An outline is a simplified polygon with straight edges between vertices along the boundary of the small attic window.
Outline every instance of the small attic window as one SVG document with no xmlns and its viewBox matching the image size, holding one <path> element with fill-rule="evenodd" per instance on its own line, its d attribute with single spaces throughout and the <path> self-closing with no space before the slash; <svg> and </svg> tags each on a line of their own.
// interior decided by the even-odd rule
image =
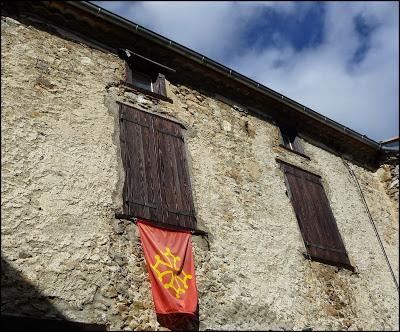
<svg viewBox="0 0 400 332">
<path fill-rule="evenodd" d="M 126 64 L 126 71 L 125 84 L 134 88 L 144 93 L 147 93 L 157 97 L 166 97 L 170 102 L 171 100 L 167 98 L 165 78 L 164 73 L 168 72 L 170 73 L 176 71 L 174 70 L 128 50 L 120 49 L 118 51 L 120 58 L 124 59 Z"/>
<path fill-rule="evenodd" d="M 308 159 L 310 159 L 309 157 L 305 155 L 296 129 L 292 127 L 285 125 L 279 125 L 280 132 L 281 138 L 281 142 L 280 146 L 281 146 L 298 154 Z"/>
<path fill-rule="evenodd" d="M 149 73 L 145 73 L 137 70 L 133 70 L 128 64 L 126 67 L 126 83 L 130 84 L 134 87 L 152 92 L 167 97 L 165 82 L 165 76 L 160 73 L 155 74 Z"/>
<path fill-rule="evenodd" d="M 296 150 L 294 151 L 302 152 L 302 150 L 300 144 L 295 144 L 298 143 L 298 139 L 296 134 L 286 131 L 281 129 L 281 133 L 283 145 L 287 148 L 291 150 Z"/>
</svg>

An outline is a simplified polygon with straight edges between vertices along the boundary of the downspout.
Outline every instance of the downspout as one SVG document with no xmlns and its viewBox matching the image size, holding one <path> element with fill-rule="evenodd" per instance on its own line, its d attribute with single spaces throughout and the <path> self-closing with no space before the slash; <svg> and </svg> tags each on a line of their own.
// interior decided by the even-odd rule
<svg viewBox="0 0 400 332">
<path fill-rule="evenodd" d="M 392 268 L 386 252 L 376 226 L 374 222 L 366 201 L 363 192 L 356 176 L 354 172 L 343 158 L 341 158 L 344 164 L 353 178 L 356 184 L 362 200 L 366 210 L 369 217 L 370 224 L 371 224 L 374 230 L 375 234 L 377 238 L 388 267 L 392 276 L 397 289 L 399 292 L 399 285 Z"/>
</svg>

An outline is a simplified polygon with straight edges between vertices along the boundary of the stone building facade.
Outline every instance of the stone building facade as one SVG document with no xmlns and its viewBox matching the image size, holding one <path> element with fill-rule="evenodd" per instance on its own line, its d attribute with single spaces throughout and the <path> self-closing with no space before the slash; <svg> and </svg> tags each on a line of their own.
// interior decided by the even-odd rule
<svg viewBox="0 0 400 332">
<path fill-rule="evenodd" d="M 399 330 L 399 293 L 387 263 L 388 261 L 398 281 L 399 274 L 398 189 L 398 158 L 390 167 L 382 151 L 330 129 L 325 139 L 315 130 L 299 129 L 299 139 L 307 158 L 283 147 L 272 104 L 264 109 L 246 105 L 261 96 L 259 92 L 249 93 L 242 83 L 221 76 L 212 70 L 186 60 L 192 67 L 182 68 L 178 60 L 173 64 L 177 74 L 165 77 L 168 101 L 123 84 L 126 62 L 107 48 L 112 40 L 117 43 L 121 26 L 106 30 L 101 40 L 85 25 L 106 26 L 105 18 L 68 3 L 10 4 L 2 14 L 1 57 L 2 92 L 1 109 L 2 176 L 1 195 L 2 313 L 41 318 L 61 318 L 79 322 L 104 325 L 108 330 L 165 330 L 155 315 L 146 268 L 137 228 L 130 220 L 115 219 L 115 213 L 121 211 L 124 176 L 120 144 L 119 102 L 180 122 L 185 126 L 184 135 L 198 228 L 207 232 L 208 236 L 192 236 L 199 300 L 199 330 L 332 330 Z M 319 175 L 354 271 L 306 259 L 304 243 L 277 158 Z M 141 41 L 131 46 L 121 45 L 167 65 L 167 55 L 173 58 L 179 56 L 165 46 L 165 54 L 158 59 L 148 48 L 139 48 L 141 42 L 158 47 L 155 41 L 143 37 Z M 288 121 L 295 121 L 298 112 L 283 104 L 281 112 L 288 111 Z M 225 92 L 232 86 L 243 94 Z"/>
</svg>

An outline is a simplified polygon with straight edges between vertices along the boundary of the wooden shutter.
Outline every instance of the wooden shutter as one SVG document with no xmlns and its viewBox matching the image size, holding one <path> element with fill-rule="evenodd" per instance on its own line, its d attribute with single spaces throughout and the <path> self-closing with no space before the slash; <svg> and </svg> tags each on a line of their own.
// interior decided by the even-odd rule
<svg viewBox="0 0 400 332">
<path fill-rule="evenodd" d="M 125 172 L 125 179 L 123 192 L 124 202 L 124 213 L 134 217 L 146 219 L 160 226 L 175 228 L 196 229 L 196 221 L 192 196 L 184 143 L 180 125 L 166 119 L 140 111 L 126 105 L 120 104 L 121 128 L 121 149 Z"/>
<path fill-rule="evenodd" d="M 137 111 L 129 106 L 120 104 L 121 136 L 121 147 L 125 173 L 125 179 L 123 191 L 124 205 L 124 213 L 130 215 L 140 218 L 162 222 L 162 212 L 156 153 L 155 141 L 151 115 L 144 112 Z"/>
<path fill-rule="evenodd" d="M 158 76 L 155 82 L 154 84 L 153 82 L 153 92 L 154 92 L 161 95 L 166 96 L 166 92 L 165 77 L 163 74 L 158 74 Z"/>
<path fill-rule="evenodd" d="M 127 62 L 125 62 L 125 73 L 126 83 L 133 84 L 132 70 L 130 66 L 129 66 Z"/>
<path fill-rule="evenodd" d="M 280 164 L 285 173 L 287 183 L 291 201 L 293 205 L 301 232 L 308 254 L 312 259 L 333 265 L 342 266 L 352 270 L 354 269 L 351 265 L 326 195 L 322 186 L 320 177 L 285 163 Z"/>
<path fill-rule="evenodd" d="M 184 142 L 180 126 L 177 124 L 159 117 L 154 117 L 154 126 L 156 135 L 158 151 L 159 171 L 162 205 L 163 205 L 164 223 L 171 225 L 194 229 L 196 228 L 196 223 L 193 205 L 190 180 L 188 172 Z"/>
<path fill-rule="evenodd" d="M 295 152 L 296 151 L 304 154 L 304 151 L 300 142 L 300 140 L 298 136 L 297 137 L 297 133 L 295 133 L 295 135 L 293 139 L 293 144 Z"/>
</svg>

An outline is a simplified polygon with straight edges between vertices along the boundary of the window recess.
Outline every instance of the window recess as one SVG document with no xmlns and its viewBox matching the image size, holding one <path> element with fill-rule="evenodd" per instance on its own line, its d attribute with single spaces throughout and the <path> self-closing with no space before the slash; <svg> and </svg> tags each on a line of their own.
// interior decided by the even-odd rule
<svg viewBox="0 0 400 332">
<path fill-rule="evenodd" d="M 125 60 L 126 66 L 125 84 L 137 89 L 142 92 L 155 96 L 167 97 L 165 75 L 169 73 L 170 74 L 175 72 L 175 70 L 154 61 L 143 56 L 126 49 L 118 49 L 118 53 L 121 59 Z"/>
</svg>

